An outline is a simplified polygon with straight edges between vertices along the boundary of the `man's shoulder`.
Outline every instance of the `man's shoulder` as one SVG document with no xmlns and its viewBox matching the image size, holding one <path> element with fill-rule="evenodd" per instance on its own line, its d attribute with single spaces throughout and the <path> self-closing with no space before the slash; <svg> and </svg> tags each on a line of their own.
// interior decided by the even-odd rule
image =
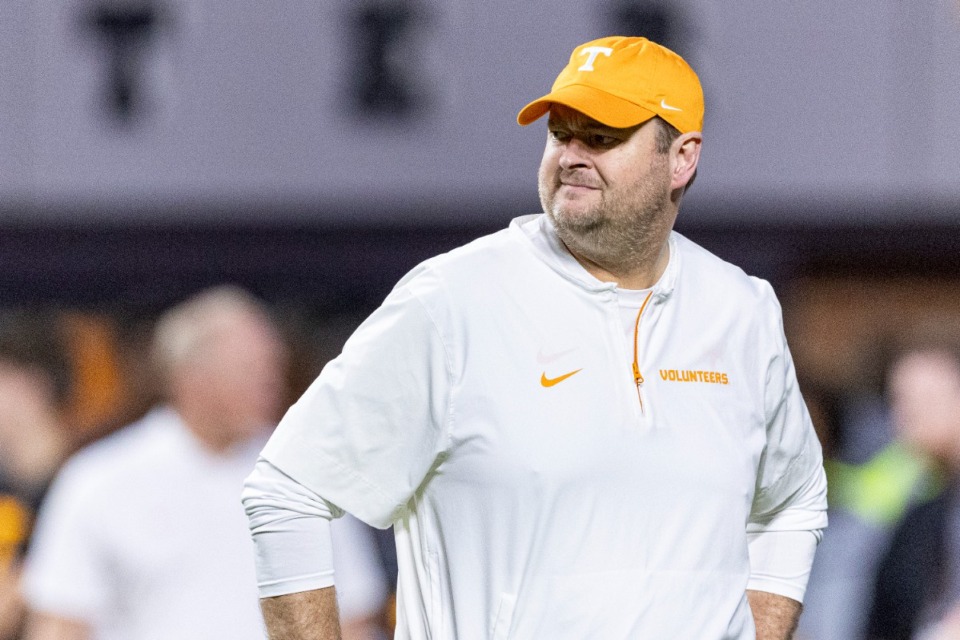
<svg viewBox="0 0 960 640">
<path fill-rule="evenodd" d="M 769 282 L 762 278 L 749 274 L 741 267 L 720 257 L 687 237 L 677 232 L 673 232 L 674 243 L 681 255 L 681 260 L 683 264 L 682 277 L 687 285 L 694 287 L 699 291 L 720 296 L 732 296 L 741 301 L 745 298 L 758 301 L 775 300 L 775 296 Z"/>
<path fill-rule="evenodd" d="M 410 271 L 398 282 L 397 287 L 411 286 L 425 292 L 433 289 L 460 290 L 471 288 L 497 278 L 497 273 L 508 275 L 515 269 L 518 260 L 523 260 L 527 253 L 510 228 L 505 228 L 482 236 L 450 250 L 432 257 L 420 263 Z"/>
<path fill-rule="evenodd" d="M 459 270 L 472 268 L 478 265 L 491 265 L 504 257 L 516 252 L 520 247 L 515 241 L 510 228 L 504 228 L 478 237 L 462 245 L 427 260 L 423 264 L 431 268 L 454 272 Z"/>
<path fill-rule="evenodd" d="M 106 487 L 116 486 L 141 470 L 145 470 L 149 461 L 164 453 L 163 444 L 167 439 L 175 418 L 168 409 L 154 409 L 138 420 L 82 448 L 68 459 L 58 475 L 57 484 L 81 492 L 102 490 Z"/>
</svg>

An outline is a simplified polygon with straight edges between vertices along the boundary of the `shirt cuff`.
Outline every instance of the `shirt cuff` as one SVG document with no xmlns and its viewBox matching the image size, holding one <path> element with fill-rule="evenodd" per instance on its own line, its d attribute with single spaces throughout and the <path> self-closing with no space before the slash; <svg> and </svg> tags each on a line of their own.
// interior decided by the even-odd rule
<svg viewBox="0 0 960 640">
<path fill-rule="evenodd" d="M 751 571 L 747 589 L 768 592 L 787 597 L 802 603 L 817 546 L 822 534 L 820 530 L 776 531 L 747 533 Z"/>
<path fill-rule="evenodd" d="M 281 472 L 264 459 L 260 459 L 251 475 L 245 481 L 242 500 L 248 516 L 255 549 L 255 563 L 260 597 L 270 597 L 334 586 L 334 570 L 330 521 L 337 513 L 337 509 Z"/>
</svg>

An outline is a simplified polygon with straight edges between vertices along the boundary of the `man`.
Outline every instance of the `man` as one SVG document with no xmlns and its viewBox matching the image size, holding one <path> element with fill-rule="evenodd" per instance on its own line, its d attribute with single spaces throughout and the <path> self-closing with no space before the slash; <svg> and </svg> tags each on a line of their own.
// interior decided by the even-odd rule
<svg viewBox="0 0 960 640">
<path fill-rule="evenodd" d="M 153 358 L 167 403 L 151 411 L 145 418 L 81 452 L 67 463 L 55 482 L 41 513 L 34 545 L 28 555 L 24 586 L 31 612 L 27 640 L 210 640 L 219 638 L 261 640 L 266 636 L 257 600 L 252 546 L 237 493 L 280 414 L 286 390 L 286 349 L 269 313 L 257 300 L 238 288 L 226 286 L 206 290 L 170 309 L 158 320 L 153 341 Z M 387 579 L 379 573 L 359 523 L 347 519 L 337 522 L 338 562 L 345 578 L 341 604 L 347 621 L 345 637 L 355 640 L 375 638 L 387 592 Z"/>
<path fill-rule="evenodd" d="M 19 589 L 22 560 L 30 541 L 32 522 L 51 480 L 73 445 L 64 415 L 72 384 L 65 338 L 55 315 L 50 312 L 8 311 L 0 314 L 0 640 L 16 640 L 21 634 L 25 612 Z"/>
<path fill-rule="evenodd" d="M 258 639 L 265 637 L 255 589 L 252 549 L 236 494 L 281 411 L 285 388 L 285 348 L 271 320 L 258 303 L 239 289 L 224 287 L 205 291 L 168 311 L 158 322 L 152 350 L 168 404 L 155 409 L 137 423 L 85 449 L 68 462 L 54 483 L 43 508 L 25 570 L 24 592 L 31 611 L 26 637 L 31 640 Z"/>
<path fill-rule="evenodd" d="M 772 287 L 718 259 L 671 230 L 700 156 L 703 100 L 698 78 L 678 55 L 646 39 L 613 37 L 577 47 L 549 94 L 525 106 L 517 118 L 523 126 L 549 113 L 547 142 L 538 177 L 544 214 L 517 218 L 510 228 L 423 263 L 406 276 L 282 420 L 248 481 L 244 497 L 258 551 L 261 603 L 273 639 L 338 638 L 327 521 L 344 510 L 375 526 L 395 528 L 399 568 L 396 638 L 739 639 L 758 638 L 787 639 L 796 621 L 819 530 L 826 525 L 822 456 L 799 391 Z"/>
<path fill-rule="evenodd" d="M 896 437 L 902 446 L 929 461 L 932 472 L 909 486 L 911 502 L 895 526 L 875 569 L 864 637 L 870 640 L 947 640 L 960 637 L 960 456 L 960 325 L 954 317 L 932 317 L 906 329 L 893 350 L 885 371 L 886 391 Z"/>
</svg>

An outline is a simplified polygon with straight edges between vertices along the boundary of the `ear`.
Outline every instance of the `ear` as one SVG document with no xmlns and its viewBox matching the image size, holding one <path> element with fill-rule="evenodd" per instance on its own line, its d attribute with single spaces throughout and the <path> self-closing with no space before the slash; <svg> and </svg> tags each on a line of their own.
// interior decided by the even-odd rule
<svg viewBox="0 0 960 640">
<path fill-rule="evenodd" d="M 670 152 L 671 160 L 671 190 L 685 188 L 691 180 L 698 166 L 702 139 L 702 134 L 698 132 L 690 132 L 680 136 L 672 143 Z"/>
</svg>

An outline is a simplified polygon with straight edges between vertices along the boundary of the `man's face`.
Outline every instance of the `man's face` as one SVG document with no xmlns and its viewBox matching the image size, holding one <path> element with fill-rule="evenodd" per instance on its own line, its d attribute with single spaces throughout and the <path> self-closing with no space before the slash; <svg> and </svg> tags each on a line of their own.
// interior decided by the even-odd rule
<svg viewBox="0 0 960 640">
<path fill-rule="evenodd" d="M 921 351 L 908 354 L 900 358 L 891 369 L 888 382 L 894 422 L 901 437 L 908 443 L 929 455 L 950 462 L 954 465 L 960 464 L 960 365 L 951 354 L 934 351 Z"/>
<path fill-rule="evenodd" d="M 220 428 L 228 432 L 219 435 L 229 441 L 242 440 L 275 423 L 282 410 L 285 399 L 285 376 L 287 361 L 286 350 L 276 330 L 264 319 L 254 315 L 240 314 L 228 321 L 208 338 L 194 371 L 196 383 L 192 392 L 202 394 L 204 407 L 217 417 Z"/>
<path fill-rule="evenodd" d="M 652 235 L 662 235 L 664 225 L 672 226 L 672 216 L 664 214 L 669 208 L 671 190 L 670 155 L 656 151 L 657 124 L 654 120 L 626 129 L 617 129 L 601 124 L 570 108 L 556 105 L 550 111 L 547 142 L 538 174 L 540 199 L 545 211 L 552 219 L 559 235 L 571 249 L 585 253 L 587 258 L 596 259 L 612 252 L 611 258 L 633 250 Z"/>
</svg>

